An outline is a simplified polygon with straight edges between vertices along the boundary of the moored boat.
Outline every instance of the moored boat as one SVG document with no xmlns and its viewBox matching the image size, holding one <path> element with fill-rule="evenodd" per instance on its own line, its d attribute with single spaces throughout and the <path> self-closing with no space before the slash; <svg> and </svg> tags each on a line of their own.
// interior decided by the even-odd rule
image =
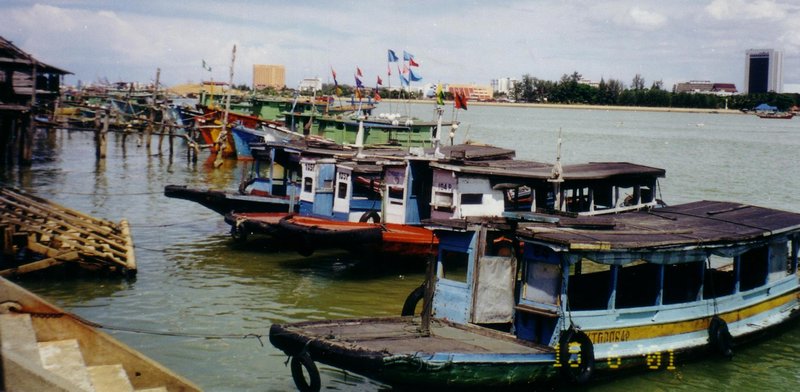
<svg viewBox="0 0 800 392">
<path fill-rule="evenodd" d="M 55 306 L 3 278 L 0 278 L 0 337 L 2 349 L 2 367 L 0 371 L 4 385 L 3 390 L 14 391 L 36 390 L 79 391 L 200 391 L 199 387 L 156 362 L 110 336 L 97 330 L 92 323 Z"/>
<path fill-rule="evenodd" d="M 797 269 L 800 246 L 800 214 L 730 202 L 702 201 L 652 210 L 598 217 L 549 216 L 531 223 L 502 220 L 439 220 L 428 222 L 439 238 L 438 261 L 430 266 L 427 281 L 415 299 L 424 298 L 423 315 L 394 318 L 331 320 L 272 325 L 270 342 L 291 357 L 293 378 L 300 389 L 320 388 L 314 360 L 351 371 L 394 386 L 429 388 L 533 386 L 542 387 L 548 383 L 584 383 L 601 374 L 612 375 L 624 369 L 674 369 L 678 362 L 695 355 L 731 356 L 737 344 L 781 327 L 800 316 L 800 280 Z"/>
</svg>

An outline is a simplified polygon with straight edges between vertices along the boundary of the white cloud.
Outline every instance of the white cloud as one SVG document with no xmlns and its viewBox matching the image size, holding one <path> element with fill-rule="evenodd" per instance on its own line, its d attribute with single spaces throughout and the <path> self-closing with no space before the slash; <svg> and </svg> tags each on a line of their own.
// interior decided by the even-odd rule
<svg viewBox="0 0 800 392">
<path fill-rule="evenodd" d="M 778 3 L 773 0 L 758 0 L 754 1 L 740 0 L 714 0 L 705 8 L 709 15 L 718 20 L 744 20 L 767 19 L 783 19 L 787 14 L 788 5 Z"/>
<path fill-rule="evenodd" d="M 638 7 L 632 7 L 630 10 L 628 15 L 636 26 L 647 29 L 656 29 L 665 25 L 667 18 L 659 13 L 645 10 Z"/>
</svg>

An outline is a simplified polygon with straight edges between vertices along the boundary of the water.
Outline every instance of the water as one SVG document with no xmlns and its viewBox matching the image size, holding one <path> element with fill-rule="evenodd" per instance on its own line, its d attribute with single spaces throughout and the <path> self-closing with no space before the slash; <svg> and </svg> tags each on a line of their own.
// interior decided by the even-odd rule
<svg viewBox="0 0 800 392">
<path fill-rule="evenodd" d="M 99 324 L 170 334 L 161 335 L 107 330 L 111 334 L 210 391 L 294 391 L 285 356 L 270 345 L 266 336 L 271 323 L 333 318 L 399 315 L 405 296 L 424 280 L 421 272 L 400 267 L 381 272 L 358 266 L 348 253 L 318 253 L 309 258 L 271 249 L 271 244 L 255 241 L 245 245 L 234 244 L 221 217 L 196 203 L 163 197 L 164 185 L 173 184 L 236 190 L 244 165 L 231 161 L 214 170 L 205 151 L 194 164 L 185 160 L 185 147 L 178 142 L 174 158 L 167 156 L 166 142 L 159 155 L 156 140 L 149 152 L 132 137 L 123 143 L 120 134 L 109 135 L 108 158 L 99 164 L 94 159 L 93 135 L 87 133 L 58 131 L 40 134 L 35 151 L 36 160 L 30 168 L 7 168 L 0 172 L 0 181 L 80 211 L 115 221 L 125 218 L 131 223 L 139 269 L 138 277 L 130 283 L 120 279 L 24 280 L 22 285 L 61 306 Z M 458 114 L 462 124 L 456 133 L 455 141 L 475 140 L 517 150 L 517 158 L 553 162 L 560 128 L 563 164 L 593 161 L 626 161 L 666 168 L 660 198 L 671 204 L 702 199 L 737 201 L 800 212 L 800 198 L 794 192 L 800 188 L 800 120 L 762 120 L 754 116 L 738 115 L 518 108 L 471 106 Z M 764 343 L 738 349 L 732 361 L 709 360 L 677 364 L 678 370 L 643 373 L 592 386 L 592 390 L 651 390 L 790 389 L 800 381 L 800 330 L 796 329 Z M 378 390 L 378 384 L 322 366 L 323 385 L 330 390 Z M 432 118 L 430 105 L 411 105 L 411 112 L 424 119 Z"/>
</svg>

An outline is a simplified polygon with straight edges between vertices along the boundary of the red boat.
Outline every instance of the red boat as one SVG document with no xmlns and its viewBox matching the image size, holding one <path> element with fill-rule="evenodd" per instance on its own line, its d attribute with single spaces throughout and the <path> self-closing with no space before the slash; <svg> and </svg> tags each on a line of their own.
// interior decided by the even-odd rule
<svg viewBox="0 0 800 392">
<path fill-rule="evenodd" d="M 308 256 L 318 249 L 336 248 L 350 250 L 373 249 L 381 253 L 404 256 L 422 257 L 435 254 L 438 248 L 438 240 L 430 230 L 420 227 L 401 224 L 336 221 L 336 220 L 283 213 L 232 213 L 225 216 L 227 223 L 232 226 L 232 232 L 235 238 L 243 238 L 252 233 L 267 234 L 278 238 L 288 246 L 294 247 L 303 255 Z"/>
</svg>

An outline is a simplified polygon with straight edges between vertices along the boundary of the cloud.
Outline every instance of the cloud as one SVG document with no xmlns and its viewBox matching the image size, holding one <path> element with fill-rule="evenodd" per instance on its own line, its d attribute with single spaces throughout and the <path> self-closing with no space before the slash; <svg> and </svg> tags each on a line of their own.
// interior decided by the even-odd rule
<svg viewBox="0 0 800 392">
<path fill-rule="evenodd" d="M 754 1 L 738 0 L 713 0 L 705 9 L 709 15 L 718 20 L 747 20 L 770 19 L 782 19 L 786 17 L 788 6 L 784 4 L 777 3 L 773 0 L 758 0 Z"/>
<path fill-rule="evenodd" d="M 632 7 L 629 12 L 628 15 L 634 24 L 640 28 L 649 29 L 657 29 L 665 25 L 667 18 L 659 13 L 645 10 L 638 7 Z"/>
</svg>

